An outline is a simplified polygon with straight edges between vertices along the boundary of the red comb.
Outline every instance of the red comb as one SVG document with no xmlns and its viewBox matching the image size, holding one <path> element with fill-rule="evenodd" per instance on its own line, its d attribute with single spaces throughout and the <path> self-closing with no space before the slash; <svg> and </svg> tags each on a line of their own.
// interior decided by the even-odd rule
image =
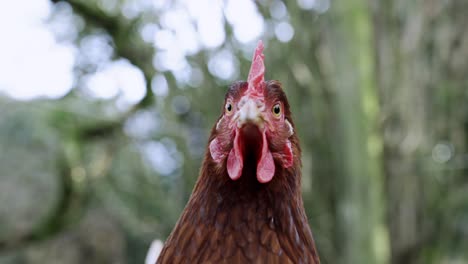
<svg viewBox="0 0 468 264">
<path fill-rule="evenodd" d="M 248 77 L 248 89 L 247 93 L 257 93 L 263 94 L 264 76 L 265 69 L 264 62 L 264 56 L 263 52 L 264 46 L 262 41 L 260 40 L 258 43 L 254 53 L 250 70 Z"/>
</svg>

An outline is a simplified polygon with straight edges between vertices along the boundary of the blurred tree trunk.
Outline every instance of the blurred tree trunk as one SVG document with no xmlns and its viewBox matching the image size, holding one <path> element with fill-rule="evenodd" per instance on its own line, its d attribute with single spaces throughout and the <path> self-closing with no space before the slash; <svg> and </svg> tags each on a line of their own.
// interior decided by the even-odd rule
<svg viewBox="0 0 468 264">
<path fill-rule="evenodd" d="M 336 111 L 338 115 L 338 125 L 336 133 L 336 148 L 340 150 L 336 166 L 339 171 L 338 178 L 339 185 L 336 190 L 337 202 L 336 215 L 337 221 L 336 234 L 339 239 L 339 248 L 337 263 L 378 263 L 375 254 L 373 239 L 373 234 L 377 223 L 375 203 L 372 202 L 372 190 L 376 189 L 376 177 L 370 176 L 369 155 L 367 150 L 368 126 L 368 119 L 363 108 L 364 92 L 372 85 L 371 65 L 372 61 L 370 49 L 371 41 L 371 30 L 369 13 L 365 1 L 358 0 L 334 2 L 329 12 L 326 39 L 329 58 L 328 73 L 329 81 L 333 87 L 333 92 L 336 97 Z M 326 67 L 326 61 L 322 61 Z"/>
<path fill-rule="evenodd" d="M 466 134 L 461 120 L 466 120 L 467 112 L 454 110 L 466 109 L 463 91 L 466 87 L 467 80 L 466 75 L 468 48 L 468 42 L 466 26 L 466 1 L 371 1 L 374 25 L 374 36 L 376 71 L 376 83 L 379 91 L 382 122 L 381 126 L 384 143 L 383 157 L 387 200 L 387 216 L 390 234 L 391 254 L 391 263 L 397 264 L 414 263 L 428 263 L 422 260 L 422 249 L 437 243 L 437 227 L 433 225 L 440 220 L 439 212 L 427 211 L 428 206 L 427 191 L 434 188 L 439 188 L 430 177 L 435 172 L 427 170 L 427 164 L 432 161 L 429 147 L 440 141 L 451 142 L 458 151 L 464 151 Z M 438 195 L 429 197 L 435 202 L 440 198 Z M 443 177 L 449 175 L 446 171 L 438 174 Z"/>
<path fill-rule="evenodd" d="M 374 34 L 375 40 L 376 80 L 380 98 L 382 122 L 382 131 L 384 143 L 383 153 L 387 209 L 387 216 L 390 234 L 391 254 L 391 263 L 397 264 L 414 263 L 414 250 L 417 246 L 422 230 L 421 222 L 423 202 L 422 198 L 424 186 L 416 161 L 420 147 L 427 141 L 426 132 L 426 88 L 427 72 L 424 65 L 423 53 L 420 48 L 421 36 L 421 28 L 424 17 L 422 9 L 413 2 L 389 1 L 373 1 Z"/>
</svg>

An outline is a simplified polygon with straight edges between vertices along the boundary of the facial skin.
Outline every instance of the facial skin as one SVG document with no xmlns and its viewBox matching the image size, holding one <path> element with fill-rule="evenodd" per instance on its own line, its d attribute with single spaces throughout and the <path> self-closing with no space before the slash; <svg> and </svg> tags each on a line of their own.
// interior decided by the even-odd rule
<svg viewBox="0 0 468 264">
<path fill-rule="evenodd" d="M 251 90 L 246 82 L 238 82 L 231 86 L 225 98 L 224 111 L 216 125 L 217 136 L 210 143 L 210 152 L 214 161 L 221 164 L 226 163 L 228 174 L 233 181 L 241 177 L 246 157 L 255 158 L 257 166 L 257 180 L 261 183 L 267 183 L 273 179 L 275 172 L 275 163 L 287 168 L 292 166 L 293 155 L 289 139 L 294 133 L 292 123 L 288 120 L 290 115 L 288 103 L 279 83 L 275 81 L 263 82 L 262 89 Z"/>
</svg>

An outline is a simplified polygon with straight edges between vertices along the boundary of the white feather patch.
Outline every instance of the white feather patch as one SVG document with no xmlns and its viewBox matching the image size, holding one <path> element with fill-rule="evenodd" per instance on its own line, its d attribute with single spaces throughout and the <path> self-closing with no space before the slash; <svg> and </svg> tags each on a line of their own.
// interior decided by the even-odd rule
<svg viewBox="0 0 468 264">
<path fill-rule="evenodd" d="M 286 119 L 285 121 L 289 128 L 290 135 L 291 137 L 294 133 L 294 130 L 290 122 Z"/>
<path fill-rule="evenodd" d="M 221 117 L 219 121 L 217 122 L 216 126 L 216 130 L 220 130 L 219 129 L 221 122 L 224 118 L 224 117 L 225 116 Z"/>
</svg>

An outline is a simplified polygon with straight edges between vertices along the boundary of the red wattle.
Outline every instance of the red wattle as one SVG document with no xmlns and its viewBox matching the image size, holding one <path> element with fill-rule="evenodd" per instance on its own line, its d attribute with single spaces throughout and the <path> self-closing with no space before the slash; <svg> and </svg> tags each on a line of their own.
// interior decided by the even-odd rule
<svg viewBox="0 0 468 264">
<path fill-rule="evenodd" d="M 239 133 L 236 132 L 236 135 L 234 139 L 234 145 L 232 150 L 230 151 L 227 162 L 227 169 L 229 177 L 233 180 L 235 180 L 239 179 L 242 173 L 243 165 L 243 154 L 240 148 L 239 141 Z"/>
<path fill-rule="evenodd" d="M 268 147 L 268 143 L 266 138 L 266 134 L 264 131 L 262 134 L 262 149 L 260 158 L 257 164 L 257 180 L 261 183 L 266 183 L 272 180 L 273 177 L 275 172 L 275 166 L 272 154 Z"/>
</svg>

